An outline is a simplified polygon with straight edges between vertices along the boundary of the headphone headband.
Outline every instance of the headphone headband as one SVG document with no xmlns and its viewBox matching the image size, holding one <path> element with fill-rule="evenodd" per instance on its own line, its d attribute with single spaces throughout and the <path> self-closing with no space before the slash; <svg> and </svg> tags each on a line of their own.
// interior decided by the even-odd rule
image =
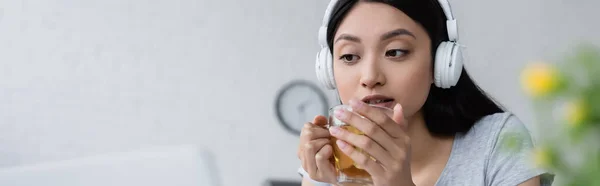
<svg viewBox="0 0 600 186">
<path fill-rule="evenodd" d="M 322 22 L 322 26 L 319 29 L 318 36 L 319 44 L 320 44 L 322 48 L 328 48 L 327 39 L 327 37 L 328 23 L 332 14 L 332 11 L 335 6 L 338 2 L 338 0 L 331 0 L 325 12 L 324 17 Z"/>
<path fill-rule="evenodd" d="M 457 41 L 458 39 L 458 33 L 457 22 L 452 12 L 452 10 L 450 4 L 448 0 L 438 0 L 439 3 L 446 17 L 447 21 L 446 20 L 447 28 L 447 33 L 450 41 Z"/>
<path fill-rule="evenodd" d="M 447 26 L 447 33 L 450 41 L 458 41 L 458 33 L 457 22 L 453 15 L 450 4 L 448 0 L 438 0 L 441 7 L 447 20 L 446 22 Z M 339 0 L 331 0 L 325 12 L 321 27 L 320 26 L 318 34 L 318 39 L 319 43 L 322 48 L 328 48 L 327 41 L 327 35 L 328 25 L 333 9 Z"/>
</svg>

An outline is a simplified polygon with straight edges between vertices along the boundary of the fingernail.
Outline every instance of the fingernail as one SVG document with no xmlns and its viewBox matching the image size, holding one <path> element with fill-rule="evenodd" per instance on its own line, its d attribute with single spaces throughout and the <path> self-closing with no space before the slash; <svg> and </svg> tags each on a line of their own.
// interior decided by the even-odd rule
<svg viewBox="0 0 600 186">
<path fill-rule="evenodd" d="M 337 140 L 336 143 L 337 144 L 339 148 L 344 149 L 345 149 L 347 145 L 345 145 L 347 144 L 341 141 L 342 140 Z"/>
<path fill-rule="evenodd" d="M 341 120 L 344 120 L 346 117 L 346 112 L 344 110 L 340 109 L 336 110 L 334 112 L 335 117 Z"/>
<path fill-rule="evenodd" d="M 352 100 L 349 101 L 350 106 L 354 109 L 357 110 L 361 109 L 359 108 L 362 107 L 362 102 L 357 101 L 352 99 Z"/>
<path fill-rule="evenodd" d="M 336 135 L 340 133 L 340 131 L 339 127 L 332 127 L 331 126 L 330 131 L 332 135 Z"/>
<path fill-rule="evenodd" d="M 402 106 L 398 103 L 394 106 L 393 110 L 396 111 L 400 111 L 402 108 Z"/>
</svg>

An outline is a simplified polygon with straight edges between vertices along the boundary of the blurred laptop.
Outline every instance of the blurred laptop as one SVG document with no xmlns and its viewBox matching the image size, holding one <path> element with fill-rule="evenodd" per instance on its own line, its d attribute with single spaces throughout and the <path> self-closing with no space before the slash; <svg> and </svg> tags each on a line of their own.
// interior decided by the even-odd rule
<svg viewBox="0 0 600 186">
<path fill-rule="evenodd" d="M 5 186 L 216 186 L 220 186 L 218 171 L 211 154 L 193 145 L 184 145 L 171 147 L 157 147 L 127 152 L 107 154 L 65 161 L 43 163 L 18 167 L 0 168 L 0 185 Z"/>
</svg>

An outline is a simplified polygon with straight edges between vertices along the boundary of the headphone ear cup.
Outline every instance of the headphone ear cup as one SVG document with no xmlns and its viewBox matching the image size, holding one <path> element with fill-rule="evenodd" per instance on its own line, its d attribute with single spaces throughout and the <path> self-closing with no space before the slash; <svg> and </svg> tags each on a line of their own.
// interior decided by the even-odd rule
<svg viewBox="0 0 600 186">
<path fill-rule="evenodd" d="M 317 77 L 317 80 L 323 85 L 325 84 L 322 78 L 322 70 L 323 66 L 321 62 L 321 51 L 317 52 L 315 63 L 315 73 Z"/>
<path fill-rule="evenodd" d="M 326 70 L 327 68 L 326 75 L 327 75 L 326 78 L 328 81 L 328 88 L 331 89 L 335 89 L 336 87 L 333 69 L 333 57 L 331 53 L 328 48 L 327 48 L 324 53 L 326 64 Z"/>
<path fill-rule="evenodd" d="M 321 84 L 327 88 L 328 89 L 335 89 L 335 84 L 333 79 L 332 60 L 331 55 L 328 48 L 324 47 L 326 48 L 322 48 L 320 52 L 318 52 L 316 59 L 316 63 L 315 65 L 317 78 Z"/>
<path fill-rule="evenodd" d="M 440 88 L 444 88 L 445 86 L 445 79 L 446 69 L 448 58 L 448 50 L 447 48 L 448 44 L 447 42 L 443 42 L 437 47 L 436 54 L 434 64 L 434 82 L 436 86 Z"/>
<path fill-rule="evenodd" d="M 462 51 L 459 45 L 455 43 L 450 43 L 451 46 L 450 51 L 451 49 L 451 54 L 449 60 L 449 64 L 447 70 L 447 82 L 449 87 L 454 86 L 458 83 L 459 80 L 462 73 L 463 65 L 463 56 Z"/>
<path fill-rule="evenodd" d="M 452 42 L 443 42 L 437 47 L 436 55 L 434 71 L 435 85 L 440 88 L 444 88 L 446 89 L 456 85 L 461 76 L 463 65 L 463 59 L 462 52 L 457 44 Z"/>
</svg>

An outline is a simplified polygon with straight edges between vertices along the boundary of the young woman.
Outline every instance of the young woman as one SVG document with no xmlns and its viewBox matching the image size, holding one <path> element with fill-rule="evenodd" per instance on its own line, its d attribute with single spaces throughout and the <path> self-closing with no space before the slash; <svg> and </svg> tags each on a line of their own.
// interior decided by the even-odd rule
<svg viewBox="0 0 600 186">
<path fill-rule="evenodd" d="M 336 127 L 325 129 L 326 117 L 317 115 L 313 122 L 306 124 L 302 132 L 298 153 L 302 166 L 299 171 L 304 176 L 302 186 L 336 184 L 334 168 L 329 160 L 332 155 L 332 147 L 329 140 L 331 136 L 338 138 L 337 143 L 341 150 L 367 171 L 372 177 L 374 186 L 393 186 L 470 185 L 503 186 L 516 185 L 527 186 L 550 185 L 553 180 L 553 175 L 531 166 L 528 154 L 533 147 L 529 132 L 521 122 L 512 114 L 504 111 L 481 91 L 463 68 L 459 48 L 454 42 L 457 38 L 456 24 L 447 1 L 421 0 L 333 0 L 329 6 L 320 35 L 320 41 L 323 49 L 317 57 L 317 73 L 319 78 L 327 87 L 336 88 L 343 104 L 351 105 L 354 112 L 337 112 L 335 116 L 364 132 L 365 136 L 356 135 Z M 503 139 L 509 134 L 520 139 L 516 149 L 503 149 Z M 373 104 L 393 108 L 395 115 L 390 118 L 366 105 Z M 360 153 L 351 146 L 361 147 L 368 154 Z"/>
</svg>

